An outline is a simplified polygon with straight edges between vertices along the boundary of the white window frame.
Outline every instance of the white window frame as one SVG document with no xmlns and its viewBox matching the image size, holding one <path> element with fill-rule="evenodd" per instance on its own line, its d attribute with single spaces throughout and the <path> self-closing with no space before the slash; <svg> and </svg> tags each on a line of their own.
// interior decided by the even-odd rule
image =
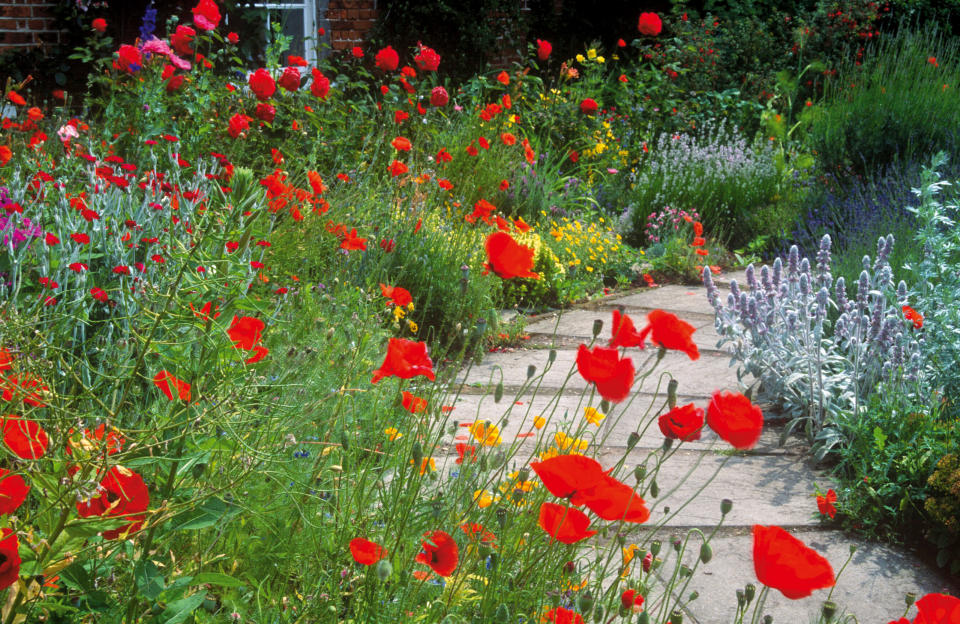
<svg viewBox="0 0 960 624">
<path fill-rule="evenodd" d="M 304 57 L 310 65 L 316 65 L 318 59 L 316 43 L 318 39 L 317 28 L 317 7 L 316 0 L 299 0 L 290 2 L 253 2 L 248 5 L 252 8 L 267 10 L 267 37 L 272 32 L 271 15 L 270 10 L 277 10 L 292 11 L 298 9 L 302 10 L 304 30 L 302 34 Z"/>
</svg>

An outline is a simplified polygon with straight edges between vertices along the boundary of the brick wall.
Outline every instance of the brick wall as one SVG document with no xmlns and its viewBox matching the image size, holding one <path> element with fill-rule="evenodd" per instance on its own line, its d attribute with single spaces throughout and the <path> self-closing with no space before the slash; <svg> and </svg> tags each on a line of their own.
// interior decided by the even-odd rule
<svg viewBox="0 0 960 624">
<path fill-rule="evenodd" d="M 60 33 L 56 26 L 51 10 L 56 4 L 50 0 L 0 0 L 0 53 L 14 51 L 18 49 L 32 48 L 45 43 L 60 43 Z"/>
<path fill-rule="evenodd" d="M 351 48 L 356 45 L 361 45 L 375 24 L 377 16 L 376 0 L 329 0 L 326 18 L 330 24 L 331 36 L 331 45 L 334 50 L 342 50 Z"/>
</svg>

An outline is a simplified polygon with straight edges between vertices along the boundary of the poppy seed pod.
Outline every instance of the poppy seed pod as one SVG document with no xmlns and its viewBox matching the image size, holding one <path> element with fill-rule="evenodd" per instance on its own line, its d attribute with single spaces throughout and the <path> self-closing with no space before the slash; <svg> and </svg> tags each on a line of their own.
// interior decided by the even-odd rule
<svg viewBox="0 0 960 624">
<path fill-rule="evenodd" d="M 709 562 L 712 558 L 712 548 L 709 543 L 705 543 L 701 545 L 700 554 L 700 560 L 705 564 Z"/>
<path fill-rule="evenodd" d="M 683 614 L 680 610 L 675 610 L 670 614 L 669 624 L 683 624 Z"/>
<path fill-rule="evenodd" d="M 661 549 L 662 544 L 660 540 L 656 540 L 651 543 L 650 550 L 653 555 L 656 556 L 658 555 Z"/>
<path fill-rule="evenodd" d="M 636 432 L 631 432 L 628 437 L 627 446 L 628 450 L 632 450 L 636 446 L 640 439 L 640 435 Z"/>
<path fill-rule="evenodd" d="M 721 512 L 724 516 L 729 513 L 732 509 L 733 501 L 725 498 L 726 499 L 722 499 L 720 507 L 721 508 Z"/>
<path fill-rule="evenodd" d="M 391 562 L 386 559 L 382 559 L 375 565 L 375 574 L 380 582 L 384 582 L 393 574 L 393 568 Z"/>
<path fill-rule="evenodd" d="M 639 614 L 639 615 L 637 619 L 637 623 L 640 624 L 649 624 L 649 616 L 647 612 L 648 611 L 644 611 Z"/>
<path fill-rule="evenodd" d="M 744 592 L 746 601 L 749 603 L 754 599 L 756 592 L 756 586 L 751 583 L 746 585 Z"/>
<path fill-rule="evenodd" d="M 580 611 L 587 613 L 591 610 L 594 604 L 594 599 L 592 595 L 589 591 L 585 591 L 579 595 L 577 601 L 577 605 Z"/>
<path fill-rule="evenodd" d="M 678 381 L 675 379 L 671 379 L 668 383 L 667 394 L 668 392 L 668 405 L 670 409 L 675 409 L 677 402 L 677 395 Z"/>
<path fill-rule="evenodd" d="M 822 613 L 825 620 L 827 624 L 831 622 L 833 618 L 836 613 L 837 607 L 836 603 L 829 601 L 825 601 L 822 606 Z"/>
<path fill-rule="evenodd" d="M 595 338 L 601 333 L 603 326 L 603 319 L 594 319 L 592 329 L 592 334 Z"/>
<path fill-rule="evenodd" d="M 766 614 L 763 618 L 763 624 L 773 624 L 774 619 L 772 615 Z"/>
</svg>

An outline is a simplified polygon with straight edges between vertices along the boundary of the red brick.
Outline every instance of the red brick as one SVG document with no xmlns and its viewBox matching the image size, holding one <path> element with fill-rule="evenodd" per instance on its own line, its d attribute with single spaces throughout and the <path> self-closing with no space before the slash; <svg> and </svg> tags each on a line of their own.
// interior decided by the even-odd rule
<svg viewBox="0 0 960 624">
<path fill-rule="evenodd" d="M 2 5 L 0 8 L 0 17 L 20 18 L 31 17 L 32 13 L 31 8 L 27 6 L 20 6 Z"/>
<path fill-rule="evenodd" d="M 342 40 L 336 40 L 331 43 L 334 50 L 344 50 L 351 47 L 351 42 L 346 41 Z"/>
<path fill-rule="evenodd" d="M 346 19 L 353 20 L 357 20 L 359 17 L 359 9 L 348 9 L 346 12 Z"/>
<path fill-rule="evenodd" d="M 0 18 L 0 30 L 7 31 L 11 31 L 26 30 L 26 21 L 22 20 L 7 18 Z"/>
<path fill-rule="evenodd" d="M 2 40 L 0 40 L 0 47 L 11 45 L 14 46 L 33 45 L 35 42 L 32 34 L 27 32 L 18 32 L 16 33 L 4 33 Z"/>
</svg>

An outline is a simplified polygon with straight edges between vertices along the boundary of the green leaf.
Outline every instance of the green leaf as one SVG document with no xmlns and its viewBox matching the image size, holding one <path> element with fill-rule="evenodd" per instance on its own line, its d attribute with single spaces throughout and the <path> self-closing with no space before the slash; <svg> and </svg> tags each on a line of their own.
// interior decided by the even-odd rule
<svg viewBox="0 0 960 624">
<path fill-rule="evenodd" d="M 227 516 L 237 514 L 239 509 L 218 498 L 212 498 L 202 502 L 199 506 L 176 515 L 171 521 L 169 530 L 173 531 L 180 530 L 195 530 L 212 526 Z"/>
<path fill-rule="evenodd" d="M 107 606 L 107 595 L 102 591 L 95 588 L 92 580 L 86 569 L 81 565 L 71 565 L 61 571 L 60 576 L 64 583 L 68 586 L 82 591 L 88 606 L 92 608 L 99 608 Z"/>
<path fill-rule="evenodd" d="M 205 592 L 199 592 L 192 595 L 168 604 L 166 609 L 158 616 L 157 622 L 161 624 L 178 624 L 184 621 L 202 604 L 205 599 Z"/>
<path fill-rule="evenodd" d="M 236 578 L 225 574 L 213 572 L 205 572 L 197 575 L 193 578 L 193 584 L 208 584 L 226 587 L 243 587 L 246 585 L 243 582 Z"/>
<path fill-rule="evenodd" d="M 147 560 L 137 565 L 134 572 L 137 585 L 141 595 L 151 601 L 155 600 L 165 588 L 165 583 L 162 575 L 155 564 L 151 560 Z"/>
</svg>

